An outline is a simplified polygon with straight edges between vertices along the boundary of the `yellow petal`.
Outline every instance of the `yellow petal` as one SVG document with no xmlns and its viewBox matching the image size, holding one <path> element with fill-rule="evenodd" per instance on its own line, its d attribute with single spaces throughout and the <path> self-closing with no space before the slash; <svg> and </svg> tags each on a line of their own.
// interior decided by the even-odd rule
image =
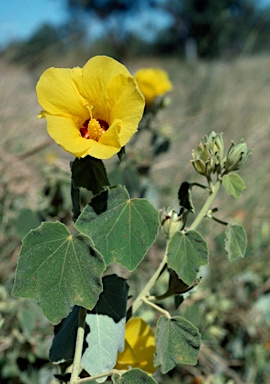
<svg viewBox="0 0 270 384">
<path fill-rule="evenodd" d="M 124 351 L 118 354 L 116 369 L 127 369 L 127 367 L 132 367 L 135 361 L 136 361 L 136 357 L 133 351 L 133 350 L 127 341 L 125 339 L 125 344 Z"/>
<path fill-rule="evenodd" d="M 44 109 L 38 117 L 47 117 L 48 131 L 52 138 L 67 151 L 78 157 L 84 157 L 88 155 L 101 159 L 106 159 L 117 153 L 128 141 L 136 131 L 144 109 L 144 99 L 134 79 L 123 65 L 109 57 L 103 56 L 98 56 L 89 60 L 83 68 L 65 69 L 49 68 L 41 77 L 37 85 L 38 100 Z M 105 133 L 98 137 L 87 136 L 79 131 L 85 128 L 89 119 L 95 121 L 104 121 L 105 127 L 109 126 Z"/>
<path fill-rule="evenodd" d="M 79 93 L 76 84 L 79 84 L 82 80 L 82 69 L 80 68 L 69 69 L 49 68 L 41 75 L 36 87 L 38 99 L 39 102 L 46 112 L 53 115 L 68 116 L 75 116 L 80 117 L 83 121 L 90 117 L 87 110 L 83 105 L 85 102 Z"/>
<path fill-rule="evenodd" d="M 110 82 L 106 94 L 106 102 L 110 107 L 111 112 L 110 117 L 112 120 L 117 119 L 121 119 L 121 129 L 119 133 L 119 137 L 121 146 L 127 145 L 126 144 L 137 130 L 138 125 L 143 113 L 144 107 L 144 99 L 133 77 L 120 74 L 114 77 Z"/>
<path fill-rule="evenodd" d="M 89 105 L 93 105 L 93 117 L 97 118 L 102 119 L 108 122 L 110 119 L 110 109 L 106 102 L 106 98 L 105 93 L 109 83 L 113 78 L 119 74 L 125 74 L 126 76 L 130 76 L 130 74 L 124 65 L 109 57 L 105 56 L 95 56 L 88 61 L 83 67 L 82 72 L 83 77 L 82 82 L 78 82 L 78 87 L 80 92 L 89 103 Z"/>
<path fill-rule="evenodd" d="M 167 72 L 159 68 L 142 68 L 135 73 L 135 78 L 139 86 L 139 87 L 145 98 L 146 104 L 151 104 L 155 97 L 162 95 L 167 92 L 173 89 L 172 83 L 170 81 Z"/>
<path fill-rule="evenodd" d="M 147 372 L 151 374 L 155 372 L 155 367 L 153 366 L 153 362 L 155 350 L 155 342 L 153 334 L 151 327 L 140 318 L 133 318 L 126 323 L 125 348 L 123 352 L 118 354 L 117 363 L 115 367 L 117 369 L 140 368 Z"/>
<path fill-rule="evenodd" d="M 72 154 L 77 157 L 84 157 L 88 154 L 92 147 L 95 142 L 91 140 L 84 139 L 81 134 L 74 121 L 69 118 L 50 115 L 46 114 L 47 124 L 47 129 L 50 136 L 64 149 Z"/>
</svg>

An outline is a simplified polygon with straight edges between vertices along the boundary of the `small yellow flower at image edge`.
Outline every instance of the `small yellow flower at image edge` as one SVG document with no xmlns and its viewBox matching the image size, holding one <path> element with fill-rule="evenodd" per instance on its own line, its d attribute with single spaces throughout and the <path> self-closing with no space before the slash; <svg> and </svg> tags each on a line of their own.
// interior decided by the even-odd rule
<svg viewBox="0 0 270 384">
<path fill-rule="evenodd" d="M 146 105 L 151 105 L 156 97 L 161 96 L 173 89 L 173 86 L 170 80 L 169 81 L 168 73 L 162 69 L 158 68 L 142 68 L 137 70 L 134 75 L 139 87 L 145 98 Z"/>
<path fill-rule="evenodd" d="M 129 320 L 126 325 L 125 342 L 125 347 L 123 352 L 118 353 L 117 361 L 115 369 L 122 370 L 127 370 L 131 368 L 139 368 L 144 371 L 152 375 L 156 370 L 153 364 L 154 356 L 156 349 L 154 336 L 151 328 L 142 318 L 136 317 Z"/>
<path fill-rule="evenodd" d="M 83 68 L 48 68 L 41 76 L 36 86 L 38 100 L 43 109 L 38 118 L 46 118 L 48 133 L 63 149 L 77 157 L 82 158 L 88 155 L 100 159 L 107 159 L 119 152 L 122 147 L 126 145 L 136 131 L 142 116 L 145 104 L 143 96 L 134 78 L 129 72 L 126 67 L 117 61 L 107 56 L 95 56 L 86 63 Z"/>
</svg>

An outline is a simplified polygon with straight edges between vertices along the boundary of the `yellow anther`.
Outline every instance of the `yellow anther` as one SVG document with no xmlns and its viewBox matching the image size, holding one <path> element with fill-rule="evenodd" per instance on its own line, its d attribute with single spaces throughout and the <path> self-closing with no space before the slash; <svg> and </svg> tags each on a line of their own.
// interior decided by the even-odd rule
<svg viewBox="0 0 270 384">
<path fill-rule="evenodd" d="M 101 127 L 99 123 L 95 118 L 91 118 L 88 124 L 88 129 L 89 139 L 96 140 L 94 141 L 99 141 L 100 138 L 104 132 L 104 131 Z"/>
</svg>

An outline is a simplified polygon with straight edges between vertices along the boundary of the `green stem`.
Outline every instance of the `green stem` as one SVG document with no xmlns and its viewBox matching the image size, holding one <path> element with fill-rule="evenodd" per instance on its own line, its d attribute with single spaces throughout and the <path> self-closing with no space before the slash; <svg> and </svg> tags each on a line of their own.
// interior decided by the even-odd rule
<svg viewBox="0 0 270 384">
<path fill-rule="evenodd" d="M 228 224 L 228 222 L 223 221 L 211 215 L 208 215 L 209 218 L 219 223 L 220 224 L 224 225 L 225 226 L 229 225 Z"/>
<path fill-rule="evenodd" d="M 194 182 L 193 184 L 192 182 L 192 187 L 195 186 L 200 187 L 200 188 L 209 190 L 209 186 L 206 186 L 196 182 Z"/>
<path fill-rule="evenodd" d="M 85 320 L 87 312 L 86 308 L 80 307 L 80 309 L 78 321 L 78 326 L 76 343 L 72 372 L 70 382 L 70 384 L 77 384 L 78 382 L 78 377 L 80 372 L 81 366 L 81 359 L 83 347 L 84 339 L 84 334 Z"/>
<path fill-rule="evenodd" d="M 216 183 L 211 189 L 210 195 L 208 197 L 204 205 L 199 213 L 189 228 L 189 230 L 195 230 L 205 216 L 207 216 L 207 214 L 214 199 L 220 187 L 221 183 L 221 182 L 219 179 Z"/>
<path fill-rule="evenodd" d="M 129 311 L 131 316 L 132 315 L 138 310 L 142 303 L 142 298 L 146 297 L 151 289 L 154 285 L 167 262 L 167 248 L 166 246 L 166 251 L 163 259 L 160 264 L 158 268 L 150 279 L 146 285 L 134 301 Z"/>
<path fill-rule="evenodd" d="M 146 297 L 143 297 L 141 300 L 146 304 L 150 306 L 164 315 L 169 319 L 171 319 L 171 316 L 168 311 L 164 310 L 164 309 L 148 300 Z"/>
</svg>

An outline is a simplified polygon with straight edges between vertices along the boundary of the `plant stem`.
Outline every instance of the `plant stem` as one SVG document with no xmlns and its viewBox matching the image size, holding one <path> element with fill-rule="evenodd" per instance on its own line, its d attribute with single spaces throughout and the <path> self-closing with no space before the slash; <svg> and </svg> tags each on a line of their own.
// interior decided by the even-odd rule
<svg viewBox="0 0 270 384">
<path fill-rule="evenodd" d="M 166 246 L 166 251 L 163 259 L 160 264 L 158 268 L 150 279 L 146 285 L 134 301 L 131 308 L 132 314 L 134 314 L 142 304 L 142 298 L 148 295 L 148 293 L 150 290 L 154 285 L 160 274 L 167 262 L 167 248 Z"/>
<path fill-rule="evenodd" d="M 205 216 L 207 216 L 207 213 L 221 185 L 221 181 L 219 179 L 216 183 L 212 188 L 210 194 L 207 199 L 204 205 L 199 213 L 189 228 L 189 230 L 195 230 Z"/>
<path fill-rule="evenodd" d="M 119 373 L 119 371 L 115 369 L 112 369 L 111 371 L 97 375 L 80 379 L 75 383 L 77 384 L 81 384 L 88 383 L 97 379 L 107 376 L 111 376 L 116 373 Z"/>
<path fill-rule="evenodd" d="M 72 372 L 70 382 L 70 384 L 77 384 L 78 382 L 78 377 L 80 372 L 81 366 L 81 359 L 84 340 L 84 335 L 85 319 L 87 312 L 86 308 L 80 307 L 80 309 L 78 321 L 78 326 L 76 343 Z"/>
<path fill-rule="evenodd" d="M 164 315 L 169 319 L 171 319 L 171 316 L 168 311 L 164 310 L 164 309 L 148 300 L 146 297 L 143 297 L 141 300 L 146 304 L 150 306 Z"/>
<path fill-rule="evenodd" d="M 194 186 L 201 187 L 199 188 L 210 190 L 209 187 L 210 186 L 206 186 L 199 183 L 194 182 L 193 184 L 192 182 L 192 187 Z"/>
<path fill-rule="evenodd" d="M 228 224 L 228 222 L 223 221 L 211 215 L 208 216 L 208 217 L 213 220 L 219 223 L 220 224 L 224 225 L 225 226 L 229 225 Z"/>
</svg>

